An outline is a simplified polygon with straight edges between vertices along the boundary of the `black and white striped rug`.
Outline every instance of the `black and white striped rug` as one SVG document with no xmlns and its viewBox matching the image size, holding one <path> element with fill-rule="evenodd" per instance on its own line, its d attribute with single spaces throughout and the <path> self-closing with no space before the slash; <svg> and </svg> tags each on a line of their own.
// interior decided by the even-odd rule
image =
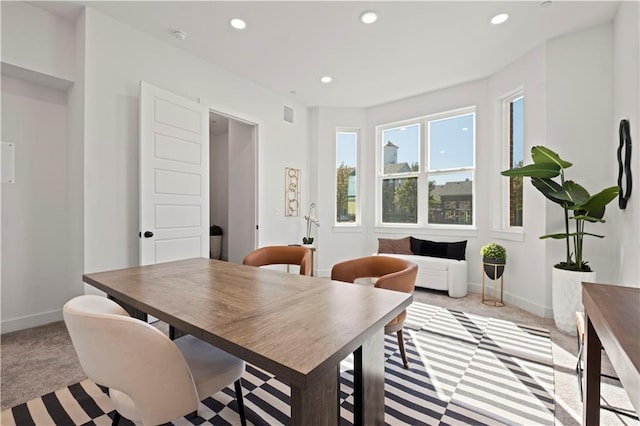
<svg viewBox="0 0 640 426">
<path fill-rule="evenodd" d="M 386 423 L 390 425 L 451 424 L 554 424 L 554 378 L 549 331 L 516 324 L 511 322 L 454 311 L 415 302 L 410 307 L 405 329 L 405 345 L 411 368 L 406 371 L 402 366 L 395 335 L 385 336 L 385 403 Z M 110 425 L 113 409 L 105 389 L 86 380 L 1 412 L 1 425 Z M 269 374 L 248 364 L 243 380 L 247 418 L 250 424 L 272 425 L 289 423 L 289 388 Z M 175 420 L 174 425 L 216 425 L 239 424 L 234 390 L 230 387 L 206 399 L 200 405 L 199 418 Z M 352 360 L 348 358 L 341 365 L 341 415 L 343 424 L 351 424 L 353 420 Z"/>
</svg>

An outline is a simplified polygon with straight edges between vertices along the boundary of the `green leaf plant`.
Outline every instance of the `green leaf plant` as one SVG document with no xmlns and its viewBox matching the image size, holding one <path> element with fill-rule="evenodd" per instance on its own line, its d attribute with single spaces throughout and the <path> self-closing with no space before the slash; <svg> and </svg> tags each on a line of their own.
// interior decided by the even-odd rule
<svg viewBox="0 0 640 426">
<path fill-rule="evenodd" d="M 598 238 L 604 238 L 604 236 L 585 232 L 585 222 L 604 223 L 605 206 L 617 197 L 619 190 L 617 186 L 608 187 L 591 196 L 585 188 L 573 181 L 565 179 L 564 170 L 572 166 L 570 162 L 562 160 L 558 154 L 543 146 L 535 146 L 530 150 L 533 163 L 522 167 L 501 171 L 502 176 L 513 177 L 519 176 L 531 178 L 532 185 L 541 192 L 546 198 L 562 207 L 564 212 L 565 233 L 546 234 L 539 238 L 564 239 L 566 243 L 566 260 L 555 265 L 556 268 L 575 271 L 588 272 L 592 271 L 587 262 L 583 258 L 583 242 L 584 236 L 592 236 Z M 575 232 L 570 232 L 570 220 L 574 220 Z M 559 182 L 553 179 L 559 177 Z"/>
</svg>

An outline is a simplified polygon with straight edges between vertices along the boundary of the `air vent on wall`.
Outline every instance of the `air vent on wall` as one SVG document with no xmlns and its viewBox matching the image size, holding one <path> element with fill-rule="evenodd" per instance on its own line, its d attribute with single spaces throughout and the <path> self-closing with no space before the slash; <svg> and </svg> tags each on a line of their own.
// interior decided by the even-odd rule
<svg viewBox="0 0 640 426">
<path fill-rule="evenodd" d="M 284 105 L 283 108 L 283 121 L 292 124 L 294 123 L 294 109 L 291 107 Z"/>
</svg>

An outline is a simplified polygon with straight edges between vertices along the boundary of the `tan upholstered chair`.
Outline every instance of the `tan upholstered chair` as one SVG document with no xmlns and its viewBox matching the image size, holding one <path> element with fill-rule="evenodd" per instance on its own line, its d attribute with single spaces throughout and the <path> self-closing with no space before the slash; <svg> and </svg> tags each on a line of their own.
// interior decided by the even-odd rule
<svg viewBox="0 0 640 426">
<path fill-rule="evenodd" d="M 226 352 L 192 336 L 185 336 L 172 341 L 160 331 L 147 323 L 131 317 L 120 305 L 104 297 L 92 295 L 83 295 L 70 300 L 63 307 L 64 319 L 83 370 L 92 381 L 109 388 L 109 395 L 117 411 L 112 424 L 117 424 L 121 416 L 144 425 L 156 425 L 166 423 L 190 414 L 197 413 L 199 401 L 219 391 L 235 382 L 236 395 L 242 424 L 246 423 L 243 404 L 240 379 L 245 370 L 245 362 Z"/>
<path fill-rule="evenodd" d="M 243 264 L 254 266 L 277 265 L 300 265 L 300 275 L 312 275 L 312 254 L 310 249 L 300 246 L 267 246 L 255 250 L 247 255 L 243 260 Z"/>
<path fill-rule="evenodd" d="M 374 287 L 409 293 L 413 293 L 418 268 L 415 263 L 402 259 L 383 256 L 370 256 L 342 262 L 334 265 L 331 274 L 331 279 L 351 283 L 360 278 L 376 278 Z M 385 334 L 396 332 L 403 362 L 405 368 L 409 368 L 404 346 L 403 333 L 402 329 L 406 318 L 406 309 L 385 326 Z"/>
</svg>

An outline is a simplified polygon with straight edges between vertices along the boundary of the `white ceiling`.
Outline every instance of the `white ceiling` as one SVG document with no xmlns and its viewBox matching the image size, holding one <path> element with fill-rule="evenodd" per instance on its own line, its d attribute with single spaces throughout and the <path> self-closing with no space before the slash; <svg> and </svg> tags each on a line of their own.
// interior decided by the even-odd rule
<svg viewBox="0 0 640 426">
<path fill-rule="evenodd" d="M 355 1 L 256 1 L 205 1 L 183 2 L 150 1 L 86 2 L 89 6 L 282 95 L 289 97 L 307 106 L 368 107 L 462 83 L 490 75 L 548 39 L 613 20 L 618 6 L 618 1 L 554 1 L 550 7 L 539 7 L 540 1 L 391 1 L 387 2 Z M 34 2 L 38 6 L 66 17 L 77 16 L 78 10 L 72 2 Z M 369 26 L 359 22 L 359 15 L 367 9 L 379 13 L 379 21 Z M 227 23 L 232 16 L 244 19 L 249 26 L 243 31 L 232 30 Z M 488 20 L 499 12 L 509 12 L 510 18 L 504 25 L 492 26 Z M 188 38 L 182 42 L 171 35 L 173 28 L 188 33 Z M 327 85 L 318 81 L 322 75 L 331 75 L 334 81 Z"/>
</svg>

